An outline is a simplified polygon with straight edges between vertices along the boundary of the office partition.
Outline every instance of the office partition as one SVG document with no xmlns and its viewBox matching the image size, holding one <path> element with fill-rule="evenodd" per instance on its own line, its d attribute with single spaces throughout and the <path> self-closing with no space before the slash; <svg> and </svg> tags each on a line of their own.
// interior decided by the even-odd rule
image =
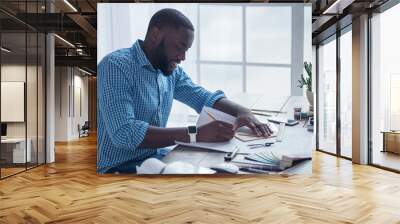
<svg viewBox="0 0 400 224">
<path fill-rule="evenodd" d="M 7 134 L 2 137 L 0 148 L 0 179 L 4 178 L 37 166 L 41 164 L 45 163 L 45 102 L 45 63 L 46 58 L 45 47 L 46 42 L 44 33 L 18 19 L 11 13 L 7 13 L 7 7 L 13 7 L 19 14 L 19 16 L 27 16 L 27 13 L 44 13 L 46 9 L 44 7 L 46 1 L 20 1 L 17 3 L 9 1 L 1 1 L 0 6 L 2 9 L 0 15 L 2 19 L 7 19 L 13 26 L 1 22 L 0 33 L 0 43 L 1 47 L 0 66 L 1 97 L 2 101 L 0 108 L 2 118 L 0 118 L 1 122 L 7 126 Z"/>
</svg>

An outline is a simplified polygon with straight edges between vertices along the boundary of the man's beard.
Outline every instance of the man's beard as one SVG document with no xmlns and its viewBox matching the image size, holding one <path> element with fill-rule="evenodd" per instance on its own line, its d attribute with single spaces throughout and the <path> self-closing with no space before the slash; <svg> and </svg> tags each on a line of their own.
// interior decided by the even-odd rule
<svg viewBox="0 0 400 224">
<path fill-rule="evenodd" d="M 172 74 L 177 65 L 171 65 L 172 61 L 169 61 L 165 53 L 165 48 L 164 39 L 156 49 L 156 52 L 158 52 L 157 59 L 157 64 L 158 68 L 162 71 L 165 76 L 168 76 Z"/>
</svg>

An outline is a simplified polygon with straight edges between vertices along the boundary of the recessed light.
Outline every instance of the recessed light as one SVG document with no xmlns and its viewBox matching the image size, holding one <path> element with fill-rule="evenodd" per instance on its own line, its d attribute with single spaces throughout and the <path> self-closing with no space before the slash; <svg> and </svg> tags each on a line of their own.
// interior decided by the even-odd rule
<svg viewBox="0 0 400 224">
<path fill-rule="evenodd" d="M 3 51 L 7 53 L 10 53 L 12 51 L 4 47 L 1 47 L 1 51 Z"/>
<path fill-rule="evenodd" d="M 90 76 L 92 76 L 92 74 L 87 71 L 82 69 L 78 67 L 78 71 L 79 70 L 84 73 Z"/>
<path fill-rule="evenodd" d="M 56 34 L 53 35 L 65 43 L 73 48 L 75 48 L 75 45 L 74 45 L 70 42 L 60 36 Z"/>
<path fill-rule="evenodd" d="M 69 2 L 67 1 L 69 0 L 64 0 L 64 1 L 73 11 L 78 12 L 78 10 Z"/>
</svg>

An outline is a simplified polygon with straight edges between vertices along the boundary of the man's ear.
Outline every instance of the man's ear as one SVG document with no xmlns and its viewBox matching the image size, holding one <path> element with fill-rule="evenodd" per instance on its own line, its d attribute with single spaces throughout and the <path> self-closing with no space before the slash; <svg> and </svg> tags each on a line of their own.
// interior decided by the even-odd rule
<svg viewBox="0 0 400 224">
<path fill-rule="evenodd" d="M 150 33 L 150 40 L 153 45 L 154 46 L 158 46 L 161 42 L 164 36 L 164 32 L 160 29 L 159 28 L 154 26 L 154 27 L 151 28 Z"/>
</svg>

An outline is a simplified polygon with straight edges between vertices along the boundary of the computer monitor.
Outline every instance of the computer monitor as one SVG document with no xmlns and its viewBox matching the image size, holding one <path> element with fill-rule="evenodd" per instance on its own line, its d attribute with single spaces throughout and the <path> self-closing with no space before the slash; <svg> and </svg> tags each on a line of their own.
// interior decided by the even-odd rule
<svg viewBox="0 0 400 224">
<path fill-rule="evenodd" d="M 6 137 L 7 135 L 7 124 L 5 123 L 1 123 L 1 135 L 2 137 Z"/>
</svg>

